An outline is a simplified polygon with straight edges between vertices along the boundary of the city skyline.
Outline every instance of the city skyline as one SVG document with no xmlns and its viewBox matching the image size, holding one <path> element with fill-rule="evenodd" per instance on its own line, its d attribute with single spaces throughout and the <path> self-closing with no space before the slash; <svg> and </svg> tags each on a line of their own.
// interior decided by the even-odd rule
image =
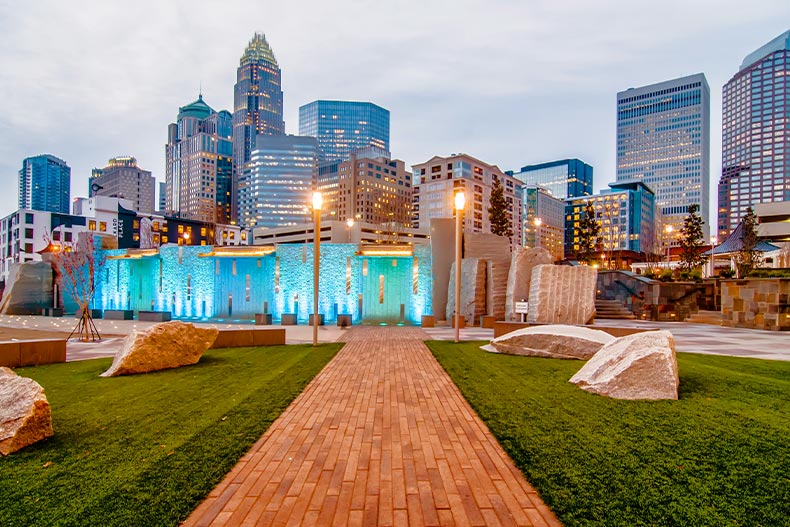
<svg viewBox="0 0 790 527">
<path fill-rule="evenodd" d="M 77 13 L 66 5 L 47 3 L 2 7 L 3 68 L 0 83 L 4 112 L 0 173 L 15 178 L 23 158 L 48 153 L 64 159 L 72 168 L 72 197 L 83 196 L 91 169 L 108 158 L 129 153 L 161 182 L 164 178 L 166 127 L 179 106 L 203 93 L 216 109 L 232 109 L 237 60 L 256 30 L 266 34 L 282 70 L 286 133 L 298 132 L 298 107 L 317 99 L 368 100 L 391 110 L 391 152 L 409 165 L 425 162 L 433 156 L 464 152 L 507 170 L 558 159 L 578 157 L 595 167 L 595 191 L 615 180 L 615 110 L 616 92 L 698 72 L 705 73 L 711 87 L 711 184 L 717 183 L 721 165 L 721 89 L 746 55 L 787 29 L 790 5 L 767 1 L 752 5 L 745 14 L 736 2 L 706 2 L 700 5 L 672 4 L 648 18 L 623 7 L 623 3 L 589 6 L 582 2 L 561 5 L 465 2 L 441 7 L 407 3 L 388 15 L 392 31 L 382 32 L 378 23 L 341 36 L 327 30 L 357 8 L 355 15 L 377 21 L 380 15 L 357 4 L 312 4 L 296 17 L 284 6 L 223 5 L 223 14 L 243 20 L 230 37 L 207 40 L 199 37 L 220 12 L 218 5 L 206 4 L 194 10 L 181 3 L 164 6 L 143 2 L 125 8 L 123 18 L 135 31 L 119 32 L 113 24 L 122 13 L 112 6 L 98 3 Z M 349 74 L 361 67 L 381 68 L 382 75 L 350 79 Z M 0 211 L 7 213 L 15 209 L 16 193 L 0 199 Z M 475 26 L 459 32 L 451 28 L 474 19 Z"/>
</svg>

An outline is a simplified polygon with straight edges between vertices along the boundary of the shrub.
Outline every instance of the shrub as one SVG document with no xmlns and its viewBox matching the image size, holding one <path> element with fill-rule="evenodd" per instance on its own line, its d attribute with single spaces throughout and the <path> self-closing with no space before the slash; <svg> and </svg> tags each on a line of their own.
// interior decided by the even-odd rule
<svg viewBox="0 0 790 527">
<path fill-rule="evenodd" d="M 720 271 L 719 276 L 726 279 L 730 279 L 734 277 L 736 273 L 735 269 L 729 268 L 731 269 L 727 269 Z"/>
<path fill-rule="evenodd" d="M 662 269 L 659 275 L 659 280 L 663 282 L 669 282 L 673 281 L 673 273 L 672 269 Z"/>
</svg>

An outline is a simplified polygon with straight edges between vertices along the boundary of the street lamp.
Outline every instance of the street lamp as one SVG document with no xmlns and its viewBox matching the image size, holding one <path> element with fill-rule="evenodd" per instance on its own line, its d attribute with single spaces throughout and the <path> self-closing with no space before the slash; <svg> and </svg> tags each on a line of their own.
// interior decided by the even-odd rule
<svg viewBox="0 0 790 527">
<path fill-rule="evenodd" d="M 461 246 L 462 240 L 462 231 L 463 227 L 462 220 L 463 213 L 465 206 L 465 194 L 463 190 L 455 193 L 456 231 L 455 262 L 456 266 L 455 281 L 455 342 L 460 342 L 460 306 L 461 284 L 461 276 L 462 254 Z"/>
<path fill-rule="evenodd" d="M 354 219 L 352 218 L 348 218 L 346 222 L 348 229 L 348 243 L 351 243 L 351 230 L 353 227 L 354 223 Z"/>
<path fill-rule="evenodd" d="M 714 249 L 717 243 L 717 236 L 710 236 L 710 243 L 711 247 L 710 252 L 711 253 L 710 258 L 709 278 L 713 277 L 715 273 L 715 261 Z"/>
<path fill-rule="evenodd" d="M 534 220 L 535 229 L 536 241 L 535 246 L 536 244 L 536 248 L 539 248 L 541 240 L 540 239 L 540 230 L 542 223 L 542 219 L 538 217 L 537 216 Z"/>
<path fill-rule="evenodd" d="M 314 224 L 314 276 L 313 305 L 313 346 L 318 346 L 318 318 L 319 276 L 320 250 L 320 219 L 322 203 L 322 194 L 319 192 L 313 192 L 313 206 L 315 219 Z"/>
<path fill-rule="evenodd" d="M 667 234 L 667 249 L 666 258 L 667 268 L 671 267 L 670 266 L 670 255 L 671 239 L 674 229 L 672 225 L 668 225 L 665 227 L 665 231 Z"/>
</svg>

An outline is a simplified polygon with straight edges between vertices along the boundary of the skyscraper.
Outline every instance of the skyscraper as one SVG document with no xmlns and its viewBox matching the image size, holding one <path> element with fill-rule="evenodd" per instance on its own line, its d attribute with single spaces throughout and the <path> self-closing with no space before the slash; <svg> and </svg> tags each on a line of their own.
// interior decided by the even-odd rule
<svg viewBox="0 0 790 527">
<path fill-rule="evenodd" d="M 111 158 L 103 169 L 93 169 L 89 184 L 89 196 L 109 196 L 127 199 L 133 202 L 133 207 L 135 211 L 149 214 L 154 212 L 155 190 L 155 180 L 150 171 L 142 169 L 138 166 L 135 158 L 127 156 Z"/>
<path fill-rule="evenodd" d="M 790 89 L 790 30 L 750 54 L 742 61 L 739 71 L 723 86 L 722 140 L 722 172 L 718 190 L 719 197 L 718 214 L 718 236 L 721 241 L 734 230 L 750 206 L 760 203 L 790 200 Z"/>
<path fill-rule="evenodd" d="M 19 173 L 19 183 L 18 200 L 19 208 L 69 214 L 70 200 L 70 176 L 71 170 L 64 160 L 48 154 L 43 154 L 24 159 Z"/>
<path fill-rule="evenodd" d="M 352 151 L 372 147 L 378 150 L 381 157 L 390 157 L 389 147 L 390 131 L 390 111 L 369 102 L 317 100 L 301 107 L 299 111 L 299 134 L 303 136 L 311 136 L 316 138 L 325 160 L 330 161 L 334 160 L 341 161 L 347 158 Z"/>
<path fill-rule="evenodd" d="M 238 182 L 245 169 L 245 165 L 250 159 L 251 150 L 255 147 L 256 135 L 282 135 L 286 132 L 283 117 L 283 96 L 281 80 L 281 71 L 274 55 L 264 35 L 256 32 L 241 58 L 237 73 L 237 79 L 234 90 L 233 135 L 233 172 L 231 196 L 232 200 L 232 218 L 237 219 Z"/>
<path fill-rule="evenodd" d="M 256 138 L 256 143 L 239 183 L 239 216 L 240 224 L 245 227 L 281 227 L 295 225 L 312 221 L 312 193 L 316 176 L 318 153 L 316 138 L 287 135 L 279 136 L 261 135 Z"/>
<path fill-rule="evenodd" d="M 230 185 L 232 174 L 232 118 L 230 113 L 224 110 L 217 112 L 204 102 L 201 94 L 196 101 L 179 109 L 177 122 L 168 125 L 168 142 L 166 146 L 165 203 L 166 211 L 181 218 L 226 224 L 230 223 Z"/>
<path fill-rule="evenodd" d="M 533 165 L 524 166 L 517 172 L 510 171 L 506 172 L 521 181 L 527 186 L 539 186 L 549 191 L 555 198 L 564 199 L 584 196 L 593 194 L 593 167 L 578 159 L 565 159 Z"/>
<path fill-rule="evenodd" d="M 709 231 L 709 192 L 710 104 L 709 87 L 702 73 L 617 93 L 617 182 L 641 181 L 655 193 L 656 202 L 665 224 L 672 224 L 676 230 L 681 227 L 690 205 L 697 204 L 705 224 L 706 238 Z"/>
</svg>

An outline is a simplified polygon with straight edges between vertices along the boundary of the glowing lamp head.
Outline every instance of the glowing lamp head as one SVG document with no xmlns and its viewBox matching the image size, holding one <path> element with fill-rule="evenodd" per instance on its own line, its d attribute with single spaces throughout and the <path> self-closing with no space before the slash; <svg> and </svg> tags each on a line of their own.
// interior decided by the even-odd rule
<svg viewBox="0 0 790 527">
<path fill-rule="evenodd" d="M 465 194 L 462 190 L 461 192 L 457 192 L 455 195 L 455 209 L 458 211 L 462 211 L 465 207 Z"/>
<path fill-rule="evenodd" d="M 354 219 L 352 218 L 348 218 L 346 222 L 348 227 L 350 228 L 353 227 L 354 223 Z"/>
<path fill-rule="evenodd" d="M 536 227 L 540 227 L 542 224 L 543 223 L 541 218 L 535 218 L 534 223 L 534 224 Z"/>
<path fill-rule="evenodd" d="M 313 209 L 316 210 L 320 210 L 322 207 L 323 200 L 321 192 L 314 192 L 313 195 Z"/>
</svg>

